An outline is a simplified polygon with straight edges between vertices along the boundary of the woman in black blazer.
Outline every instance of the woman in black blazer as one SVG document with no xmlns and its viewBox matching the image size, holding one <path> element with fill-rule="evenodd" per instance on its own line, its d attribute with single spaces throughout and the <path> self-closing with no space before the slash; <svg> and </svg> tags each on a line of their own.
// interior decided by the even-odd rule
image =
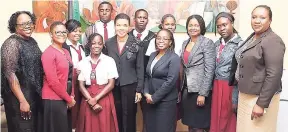
<svg viewBox="0 0 288 132">
<path fill-rule="evenodd" d="M 162 29 L 157 34 L 155 43 L 158 51 L 151 53 L 146 70 L 146 74 L 144 92 L 145 97 L 148 104 L 146 114 L 145 121 L 146 132 L 174 132 L 176 128 L 176 113 L 177 93 L 176 82 L 179 76 L 180 68 L 180 59 L 176 53 L 174 52 L 174 48 L 175 44 L 173 34 L 169 30 Z"/>
<path fill-rule="evenodd" d="M 115 87 L 112 92 L 114 97 L 117 116 L 119 129 L 120 132 L 136 132 L 136 117 L 137 107 L 136 103 L 140 102 L 141 98 L 142 98 L 141 93 L 143 91 L 144 79 L 144 57 L 143 48 L 140 46 L 138 44 L 133 37 L 128 35 L 130 24 L 130 18 L 127 14 L 119 13 L 115 18 L 114 22 L 116 35 L 106 41 L 105 45 L 109 56 L 113 58 L 116 64 L 119 76 L 115 83 Z"/>
</svg>

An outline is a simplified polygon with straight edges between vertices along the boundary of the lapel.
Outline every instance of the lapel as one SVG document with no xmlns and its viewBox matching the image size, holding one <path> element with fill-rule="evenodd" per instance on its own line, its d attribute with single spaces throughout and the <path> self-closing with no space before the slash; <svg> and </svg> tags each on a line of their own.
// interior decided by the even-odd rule
<svg viewBox="0 0 288 132">
<path fill-rule="evenodd" d="M 125 54 L 125 52 L 127 52 L 129 47 L 132 45 L 133 41 L 133 37 L 131 37 L 128 33 L 128 38 L 124 46 L 123 47 L 122 51 L 120 55 L 121 56 Z M 118 48 L 118 44 L 117 43 L 117 48 Z M 119 55 L 119 52 L 118 53 Z M 118 50 L 118 49 L 117 49 L 117 50 Z"/>
<path fill-rule="evenodd" d="M 261 42 L 263 37 L 264 37 L 271 32 L 272 32 L 272 30 L 270 27 L 269 30 L 268 28 L 266 32 L 265 30 L 265 32 L 261 34 L 261 36 L 252 43 L 249 45 L 248 46 L 245 50 L 244 49 L 242 53 L 246 52 L 248 50 L 254 47 Z M 255 34 L 256 33 L 252 33 L 246 40 L 245 43 L 251 39 Z"/>
<path fill-rule="evenodd" d="M 72 56 L 71 53 L 70 47 L 71 46 L 67 45 L 66 41 L 62 46 L 64 48 L 68 50 L 70 55 L 71 56 Z"/>
<path fill-rule="evenodd" d="M 197 39 L 197 40 L 195 44 L 192 49 L 188 58 L 188 64 L 190 64 L 192 60 L 195 53 L 198 49 L 204 39 L 204 36 L 200 35 Z"/>
<path fill-rule="evenodd" d="M 120 57 L 118 49 L 117 37 L 115 34 L 115 36 L 111 38 L 111 48 L 114 53 L 119 57 Z"/>
<path fill-rule="evenodd" d="M 182 63 L 186 68 L 187 66 L 185 62 L 184 64 L 184 54 L 186 47 L 188 44 L 190 40 L 190 37 L 189 39 L 183 42 L 182 46 L 181 59 Z"/>
<path fill-rule="evenodd" d="M 170 50 L 167 50 L 165 54 L 159 59 L 161 60 L 158 60 L 156 64 L 154 66 L 152 70 L 151 76 L 153 74 L 156 69 L 169 59 L 172 53 Z"/>
<path fill-rule="evenodd" d="M 146 69 L 146 73 L 148 70 L 148 75 L 152 76 L 151 69 L 150 71 L 152 62 L 154 60 L 158 53 L 159 52 L 155 52 L 150 55 L 150 59 L 149 59 Z"/>
</svg>

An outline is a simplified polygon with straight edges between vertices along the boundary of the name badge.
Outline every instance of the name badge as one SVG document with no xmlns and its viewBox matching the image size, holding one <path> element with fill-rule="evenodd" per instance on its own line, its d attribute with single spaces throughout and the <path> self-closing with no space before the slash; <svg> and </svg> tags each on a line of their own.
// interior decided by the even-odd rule
<svg viewBox="0 0 288 132">
<path fill-rule="evenodd" d="M 96 75 L 95 71 L 92 71 L 90 75 L 90 79 L 92 80 L 96 79 Z"/>
</svg>

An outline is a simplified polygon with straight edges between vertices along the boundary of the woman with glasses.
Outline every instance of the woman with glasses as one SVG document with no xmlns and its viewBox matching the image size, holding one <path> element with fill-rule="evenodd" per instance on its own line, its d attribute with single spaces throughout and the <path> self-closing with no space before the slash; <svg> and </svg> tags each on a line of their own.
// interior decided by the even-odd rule
<svg viewBox="0 0 288 132">
<path fill-rule="evenodd" d="M 54 22 L 50 27 L 50 36 L 52 40 L 52 44 L 44 51 L 41 58 L 44 71 L 45 74 L 44 78 L 44 82 L 42 90 L 42 95 L 44 110 L 44 123 L 43 132 L 71 132 L 72 130 L 69 125 L 71 122 L 71 120 L 68 120 L 67 111 L 69 109 L 75 105 L 74 95 L 74 91 L 72 87 L 68 83 L 68 78 L 72 78 L 72 74 L 73 66 L 72 61 L 68 51 L 61 47 L 66 40 L 68 32 L 64 24 L 60 22 Z"/>
<path fill-rule="evenodd" d="M 79 68 L 81 71 L 78 78 L 80 85 L 80 90 L 83 96 L 81 103 L 77 125 L 76 132 L 119 132 L 118 127 L 116 112 L 114 104 L 114 100 L 112 90 L 114 87 L 115 79 L 119 78 L 115 62 L 112 58 L 102 53 L 102 50 L 104 47 L 103 37 L 97 33 L 92 33 L 88 38 L 88 42 L 86 46 L 89 47 L 90 55 L 79 63 Z"/>
<path fill-rule="evenodd" d="M 216 53 L 215 48 L 213 41 L 203 36 L 206 32 L 205 23 L 203 19 L 200 15 L 193 15 L 188 17 L 186 23 L 187 34 L 189 34 L 189 39 L 183 42 L 182 51 L 181 57 L 183 66 L 183 73 L 181 70 L 182 89 L 181 87 L 182 95 L 181 99 L 182 111 L 182 123 L 189 127 L 189 132 L 203 132 L 209 129 L 210 125 L 211 105 L 211 93 L 212 85 L 214 74 L 216 57 L 215 54 Z"/>
<path fill-rule="evenodd" d="M 173 35 L 169 30 L 163 29 L 158 32 L 156 38 L 156 42 L 157 51 L 152 53 L 150 56 L 146 70 L 147 77 L 145 79 L 144 95 L 145 95 L 147 103 L 145 118 L 145 126 L 147 132 L 175 132 L 176 128 L 176 114 L 178 91 L 176 87 L 176 83 L 179 77 L 180 65 L 181 64 L 179 56 L 174 52 L 174 47 L 175 45 Z"/>
<path fill-rule="evenodd" d="M 136 43 L 134 38 L 128 35 L 130 24 L 130 18 L 127 14 L 119 13 L 115 18 L 114 23 L 116 34 L 115 36 L 107 40 L 105 44 L 108 52 L 108 56 L 112 57 L 115 60 L 119 76 L 115 83 L 115 87 L 113 91 L 119 127 L 120 132 L 136 132 L 136 120 L 137 104 L 142 98 L 141 94 L 143 89 L 144 77 L 144 57 L 143 48 Z"/>
<path fill-rule="evenodd" d="M 73 65 L 73 73 L 72 78 L 69 78 L 68 81 L 69 85 L 70 85 L 73 87 L 74 91 L 76 104 L 75 105 L 71 110 L 72 111 L 68 111 L 71 116 L 72 124 L 72 128 L 76 128 L 77 119 L 78 117 L 78 113 L 81 101 L 81 94 L 79 90 L 79 83 L 77 79 L 78 75 L 80 72 L 80 70 L 77 70 L 78 66 L 78 64 L 81 60 L 85 58 L 85 55 L 84 48 L 80 42 L 79 44 L 79 41 L 81 37 L 81 23 L 78 21 L 73 19 L 69 19 L 65 24 L 67 31 L 68 29 L 67 39 L 65 43 L 63 44 L 63 48 L 67 49 L 69 52 L 72 59 Z"/>
<path fill-rule="evenodd" d="M 27 11 L 19 11 L 14 13 L 13 13 L 9 20 L 8 30 L 13 34 L 7 39 L 6 39 L 1 48 L 1 90 L 2 96 L 4 100 L 5 110 L 8 127 L 9 132 L 31 131 L 36 132 L 42 132 L 42 112 L 41 93 L 43 77 L 43 72 L 41 60 L 41 56 L 42 52 L 39 48 L 37 43 L 31 36 L 34 30 L 35 19 L 34 15 Z"/>
</svg>

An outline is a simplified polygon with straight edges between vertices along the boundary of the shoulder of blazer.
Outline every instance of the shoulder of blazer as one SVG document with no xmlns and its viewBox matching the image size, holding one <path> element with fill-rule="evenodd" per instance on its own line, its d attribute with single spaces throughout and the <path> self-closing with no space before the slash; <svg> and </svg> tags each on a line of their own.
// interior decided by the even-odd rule
<svg viewBox="0 0 288 132">
<path fill-rule="evenodd" d="M 105 41 L 105 43 L 106 47 L 112 45 L 114 43 L 112 42 L 117 42 L 116 37 L 116 35 L 112 37 Z"/>
<path fill-rule="evenodd" d="M 62 46 L 65 50 L 66 48 L 69 52 L 70 50 L 70 46 L 68 46 L 66 42 L 65 43 L 64 42 Z"/>
<path fill-rule="evenodd" d="M 263 36 L 262 40 L 267 41 L 272 41 L 270 40 L 278 41 L 282 41 L 283 42 L 282 38 L 274 32 L 272 30 L 270 31 L 264 36 Z"/>
</svg>

